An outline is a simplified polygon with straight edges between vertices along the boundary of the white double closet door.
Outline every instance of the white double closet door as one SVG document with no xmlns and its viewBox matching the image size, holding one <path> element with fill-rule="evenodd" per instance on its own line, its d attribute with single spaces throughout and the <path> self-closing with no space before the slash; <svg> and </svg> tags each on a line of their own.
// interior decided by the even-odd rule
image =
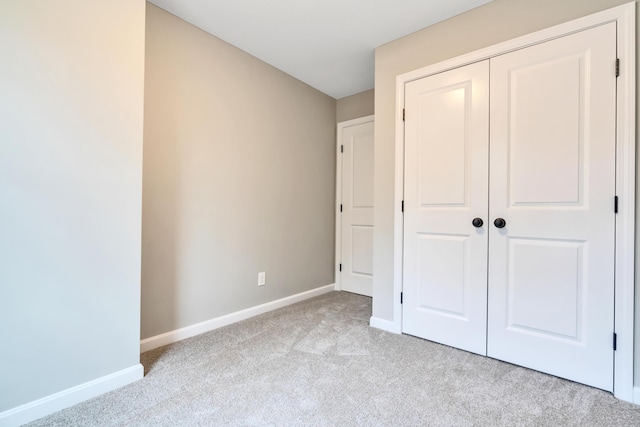
<svg viewBox="0 0 640 427">
<path fill-rule="evenodd" d="M 403 290 L 403 332 L 608 390 L 613 390 L 614 275 L 616 99 L 616 24 L 607 24 L 408 83 L 405 87 L 405 195 Z"/>
</svg>

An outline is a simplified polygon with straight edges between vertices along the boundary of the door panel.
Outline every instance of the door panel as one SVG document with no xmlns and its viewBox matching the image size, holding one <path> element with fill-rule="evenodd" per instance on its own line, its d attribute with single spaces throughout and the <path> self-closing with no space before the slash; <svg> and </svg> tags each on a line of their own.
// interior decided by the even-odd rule
<svg viewBox="0 0 640 427">
<path fill-rule="evenodd" d="M 342 258 L 341 289 L 347 291 L 369 296 L 372 295 L 373 261 L 373 210 L 374 154 L 373 121 L 344 128 L 342 133 L 343 157 L 342 161 L 343 167 L 342 199 L 343 203 L 342 222 Z"/>
<path fill-rule="evenodd" d="M 367 124 L 360 132 L 352 134 L 349 141 L 352 151 L 352 168 L 353 188 L 351 200 L 351 206 L 354 208 L 373 208 L 373 202 L 374 194 L 373 190 L 374 174 L 373 166 L 374 162 L 373 129 L 373 124 Z M 348 161 L 349 153 L 348 151 L 345 157 Z"/>
<path fill-rule="evenodd" d="M 455 316 L 464 321 L 468 321 L 468 315 L 465 302 L 465 284 L 469 279 L 468 275 L 469 269 L 464 261 L 469 258 L 468 249 L 469 236 L 439 235 L 420 233 L 418 247 L 418 261 L 419 265 L 417 278 L 418 306 L 420 310 L 428 311 L 438 315 L 444 315 L 448 317 Z"/>
<path fill-rule="evenodd" d="M 580 123 L 584 121 L 583 112 L 579 107 L 583 95 L 584 67 L 584 55 L 568 55 L 568 57 L 551 57 L 509 71 L 509 123 L 511 135 L 509 147 L 510 153 L 510 196 L 512 205 L 526 205 L 552 203 L 578 203 L 582 194 L 580 186 L 584 176 L 583 164 L 584 142 L 580 135 L 581 129 Z"/>
<path fill-rule="evenodd" d="M 351 237 L 352 246 L 351 256 L 352 266 L 351 271 L 355 274 L 359 274 L 371 276 L 373 275 L 373 266 L 371 253 L 373 245 L 373 226 L 363 225 L 355 226 L 355 225 L 351 227 L 352 232 Z"/>
<path fill-rule="evenodd" d="M 472 81 L 463 81 L 443 88 L 423 93 L 417 98 L 418 105 L 417 114 L 424 118 L 429 117 L 428 121 L 422 121 L 418 124 L 417 134 L 421 141 L 433 141 L 429 147 L 418 147 L 419 175 L 419 207 L 453 206 L 466 207 L 468 187 L 466 162 L 467 158 L 468 142 L 466 133 L 468 129 L 468 114 L 467 95 L 472 88 Z M 433 80 L 439 80 L 443 76 L 437 76 Z"/>
<path fill-rule="evenodd" d="M 508 238 L 509 252 L 508 281 L 506 311 L 508 328 L 528 333 L 575 340 L 580 340 L 580 332 L 584 329 L 582 311 L 584 307 L 583 301 L 586 277 L 584 273 L 587 242 L 554 240 Z"/>
<path fill-rule="evenodd" d="M 608 24 L 491 59 L 491 123 L 490 218 L 505 218 L 507 227 L 499 229 L 492 225 L 489 230 L 488 356 L 500 359 L 608 390 L 613 390 L 614 226 L 613 200 L 615 193 L 615 71 L 616 24 Z"/>
<path fill-rule="evenodd" d="M 483 61 L 406 84 L 405 159 L 405 201 L 403 295 L 403 332 L 482 354 L 486 354 L 486 313 L 487 235 L 486 230 L 488 186 L 488 61 Z M 475 216 L 485 220 L 485 227 L 474 228 L 471 221 Z"/>
</svg>

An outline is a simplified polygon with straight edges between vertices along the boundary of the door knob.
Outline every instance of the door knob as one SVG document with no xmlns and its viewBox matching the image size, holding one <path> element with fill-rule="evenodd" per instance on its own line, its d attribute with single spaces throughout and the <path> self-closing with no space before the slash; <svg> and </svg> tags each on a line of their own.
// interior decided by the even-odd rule
<svg viewBox="0 0 640 427">
<path fill-rule="evenodd" d="M 483 220 L 480 218 L 477 217 L 472 220 L 472 225 L 477 228 L 479 228 L 483 226 Z"/>
<path fill-rule="evenodd" d="M 501 228 L 505 227 L 506 223 L 506 221 L 502 218 L 497 218 L 494 222 L 495 227 L 497 228 Z"/>
</svg>

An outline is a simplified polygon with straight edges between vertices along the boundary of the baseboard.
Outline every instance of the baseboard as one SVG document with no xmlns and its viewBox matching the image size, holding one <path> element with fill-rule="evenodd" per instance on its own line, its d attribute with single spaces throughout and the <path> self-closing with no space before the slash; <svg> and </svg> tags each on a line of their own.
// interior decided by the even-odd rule
<svg viewBox="0 0 640 427">
<path fill-rule="evenodd" d="M 640 387 L 634 387 L 633 390 L 633 398 L 632 403 L 640 405 Z"/>
<path fill-rule="evenodd" d="M 372 316 L 370 319 L 370 326 L 379 329 L 393 333 L 398 334 L 402 333 L 400 325 L 397 325 L 395 322 L 387 320 Z"/>
<path fill-rule="evenodd" d="M 143 378 L 144 370 L 142 364 L 137 365 L 79 385 L 28 403 L 0 413 L 0 427 L 12 427 L 22 425 L 92 398 L 121 387 Z"/>
<path fill-rule="evenodd" d="M 144 352 L 210 331 L 271 311 L 327 293 L 335 290 L 335 284 L 331 284 L 311 290 L 243 310 L 225 315 L 152 337 L 141 340 L 140 345 L 140 351 Z"/>
</svg>

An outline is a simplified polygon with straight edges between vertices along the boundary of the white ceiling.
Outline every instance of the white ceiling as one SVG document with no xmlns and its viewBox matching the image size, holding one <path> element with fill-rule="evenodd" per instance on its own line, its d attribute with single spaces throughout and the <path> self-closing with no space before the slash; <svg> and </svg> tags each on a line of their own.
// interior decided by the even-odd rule
<svg viewBox="0 0 640 427">
<path fill-rule="evenodd" d="M 383 44 L 486 3 L 492 0 L 149 0 L 154 4 L 190 23 L 262 60 L 337 99 L 373 88 L 374 84 L 374 49 Z"/>
</svg>

